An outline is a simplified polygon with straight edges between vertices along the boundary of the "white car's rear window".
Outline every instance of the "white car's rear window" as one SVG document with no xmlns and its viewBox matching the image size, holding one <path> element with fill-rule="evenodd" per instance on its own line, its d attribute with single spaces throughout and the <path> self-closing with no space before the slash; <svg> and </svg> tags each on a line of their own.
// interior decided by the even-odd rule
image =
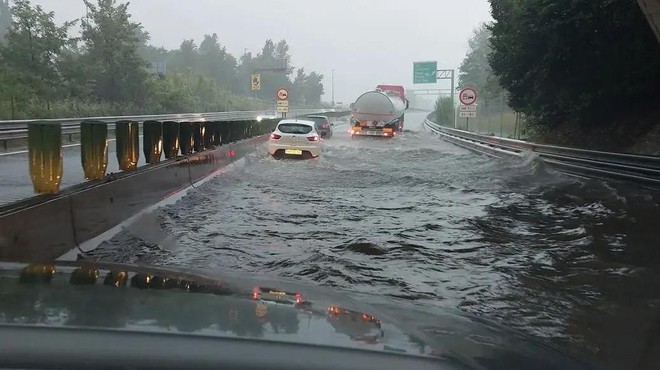
<svg viewBox="0 0 660 370">
<path fill-rule="evenodd" d="M 306 134 L 312 131 L 312 127 L 308 125 L 291 123 L 286 123 L 284 124 L 280 124 L 277 129 L 283 133 L 294 134 Z"/>
</svg>

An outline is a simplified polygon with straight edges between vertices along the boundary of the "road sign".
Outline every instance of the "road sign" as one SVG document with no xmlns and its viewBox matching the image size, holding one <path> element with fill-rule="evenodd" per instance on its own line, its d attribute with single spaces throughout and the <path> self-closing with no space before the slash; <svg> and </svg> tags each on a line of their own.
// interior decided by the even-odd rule
<svg viewBox="0 0 660 370">
<path fill-rule="evenodd" d="M 466 105 L 472 105 L 476 104 L 477 100 L 477 93 L 476 89 L 468 87 L 467 88 L 463 88 L 459 93 L 459 100 L 461 104 Z"/>
<path fill-rule="evenodd" d="M 251 87 L 253 91 L 256 91 L 261 89 L 261 87 L 260 74 L 256 73 L 258 74 L 251 74 Z"/>
<path fill-rule="evenodd" d="M 425 62 L 414 62 L 413 75 L 413 84 L 432 83 L 437 83 L 437 61 L 427 61 Z"/>
<path fill-rule="evenodd" d="M 280 113 L 288 113 L 289 109 L 289 107 L 287 106 L 278 106 L 277 108 L 277 112 Z"/>
<path fill-rule="evenodd" d="M 477 106 L 475 105 L 460 105 L 459 107 L 459 111 L 462 112 L 476 112 L 477 110 Z"/>
<path fill-rule="evenodd" d="M 477 114 L 477 112 L 459 112 L 459 117 L 462 118 L 476 118 Z"/>
<path fill-rule="evenodd" d="M 277 103 L 277 107 L 288 107 L 289 105 L 289 101 L 287 100 L 278 100 Z"/>
<path fill-rule="evenodd" d="M 276 95 L 278 100 L 287 100 L 288 98 L 288 90 L 285 88 L 279 88 L 277 91 Z"/>
</svg>

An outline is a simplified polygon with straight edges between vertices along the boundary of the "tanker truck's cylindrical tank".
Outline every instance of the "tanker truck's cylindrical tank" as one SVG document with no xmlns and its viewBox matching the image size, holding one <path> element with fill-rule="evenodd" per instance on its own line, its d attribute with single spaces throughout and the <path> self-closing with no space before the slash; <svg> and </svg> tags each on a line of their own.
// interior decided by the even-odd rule
<svg viewBox="0 0 660 370">
<path fill-rule="evenodd" d="M 381 121 L 386 123 L 398 118 L 405 113 L 405 103 L 398 94 L 375 91 L 370 91 L 361 95 L 354 103 L 352 113 L 353 117 L 358 121 Z"/>
</svg>

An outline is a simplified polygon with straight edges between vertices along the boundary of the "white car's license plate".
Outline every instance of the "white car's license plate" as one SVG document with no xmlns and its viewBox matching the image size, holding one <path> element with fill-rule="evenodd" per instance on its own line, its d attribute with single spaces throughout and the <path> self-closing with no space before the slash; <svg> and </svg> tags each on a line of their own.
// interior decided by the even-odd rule
<svg viewBox="0 0 660 370">
<path fill-rule="evenodd" d="M 285 149 L 285 154 L 292 155 L 302 155 L 302 150 L 298 149 Z"/>
</svg>

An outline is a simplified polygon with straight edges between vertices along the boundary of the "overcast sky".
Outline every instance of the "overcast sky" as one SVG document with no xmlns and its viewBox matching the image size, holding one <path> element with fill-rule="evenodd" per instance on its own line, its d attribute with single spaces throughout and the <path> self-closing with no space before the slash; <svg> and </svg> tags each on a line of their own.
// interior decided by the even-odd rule
<svg viewBox="0 0 660 370">
<path fill-rule="evenodd" d="M 335 0 L 329 1 L 307 0 L 133 0 L 128 8 L 136 21 L 141 22 L 152 38 L 152 44 L 176 49 L 182 40 L 192 38 L 200 42 L 204 34 L 217 33 L 222 44 L 235 56 L 241 55 L 245 49 L 257 54 L 268 37 L 276 41 L 284 39 L 289 43 L 294 66 L 305 67 L 306 71 L 317 71 L 325 75 L 325 100 L 330 101 L 331 85 L 331 71 L 335 69 L 335 101 L 352 102 L 358 95 L 380 83 L 401 84 L 408 88 L 449 87 L 449 80 L 435 85 L 412 85 L 412 66 L 414 61 L 438 60 L 438 68 L 457 68 L 465 54 L 468 38 L 480 23 L 491 20 L 488 0 Z M 82 0 L 32 0 L 48 10 L 55 11 L 58 22 L 84 16 L 85 8 Z"/>
</svg>

